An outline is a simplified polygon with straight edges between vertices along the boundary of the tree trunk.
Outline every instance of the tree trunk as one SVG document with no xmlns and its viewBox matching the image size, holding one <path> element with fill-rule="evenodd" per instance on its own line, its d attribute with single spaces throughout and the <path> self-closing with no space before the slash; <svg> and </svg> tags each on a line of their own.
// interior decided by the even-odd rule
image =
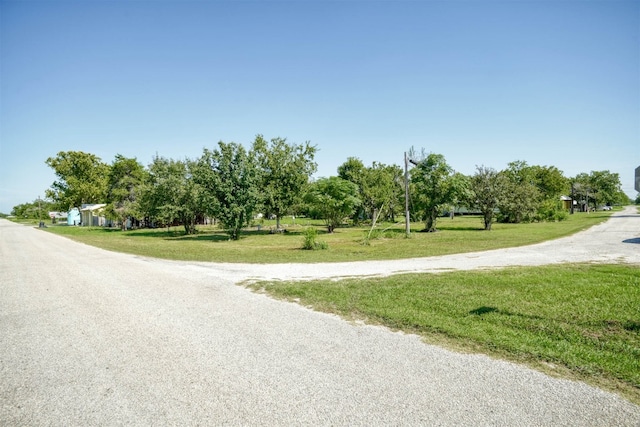
<svg viewBox="0 0 640 427">
<path fill-rule="evenodd" d="M 484 216 L 484 229 L 488 231 L 492 230 L 491 229 L 492 223 L 492 213 L 485 213 Z"/>
<path fill-rule="evenodd" d="M 429 232 L 433 232 L 437 231 L 435 227 L 437 219 L 437 215 L 438 211 L 437 208 L 433 208 L 427 214 L 426 224 L 425 231 Z"/>
</svg>

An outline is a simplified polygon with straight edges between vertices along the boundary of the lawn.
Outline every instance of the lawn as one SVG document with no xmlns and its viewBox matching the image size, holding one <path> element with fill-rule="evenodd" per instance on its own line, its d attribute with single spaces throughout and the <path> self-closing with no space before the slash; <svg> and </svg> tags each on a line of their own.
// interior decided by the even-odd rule
<svg viewBox="0 0 640 427">
<path fill-rule="evenodd" d="M 404 223 L 392 224 L 382 223 L 370 234 L 370 226 L 338 228 L 333 234 L 327 234 L 321 222 L 296 217 L 296 225 L 291 221 L 286 225 L 287 233 L 269 234 L 272 223 L 268 221 L 261 225 L 261 231 L 255 226 L 245 230 L 238 241 L 230 241 L 224 232 L 212 226 L 200 226 L 197 235 L 185 235 L 181 227 L 124 231 L 116 229 L 93 227 L 76 227 L 61 225 L 49 225 L 45 230 L 88 244 L 111 250 L 146 256 L 169 259 L 223 262 L 280 263 L 301 262 L 305 263 L 394 259 L 431 256 L 527 245 L 572 234 L 601 222 L 609 217 L 610 212 L 572 214 L 568 220 L 560 222 L 521 224 L 494 224 L 491 231 L 482 231 L 481 218 L 473 216 L 458 216 L 453 219 L 440 218 L 437 224 L 439 231 L 435 233 L 421 233 L 424 224 L 413 223 L 410 239 L 405 236 Z M 327 243 L 328 250 L 302 250 L 303 234 L 306 227 L 316 227 L 319 231 L 318 239 Z"/>
<path fill-rule="evenodd" d="M 524 268 L 510 268 L 491 271 L 400 275 L 384 278 L 352 279 L 328 281 L 261 283 L 250 285 L 253 289 L 323 311 L 420 335 L 428 342 L 462 351 L 479 352 L 529 365 L 551 374 L 585 381 L 624 395 L 636 403 L 640 403 L 640 268 L 620 265 L 589 265 L 585 264 Z"/>
</svg>

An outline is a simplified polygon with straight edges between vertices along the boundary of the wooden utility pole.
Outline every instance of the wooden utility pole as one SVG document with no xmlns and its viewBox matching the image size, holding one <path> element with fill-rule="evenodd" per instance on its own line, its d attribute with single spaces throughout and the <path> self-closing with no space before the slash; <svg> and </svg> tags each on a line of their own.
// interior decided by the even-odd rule
<svg viewBox="0 0 640 427">
<path fill-rule="evenodd" d="M 406 236 L 409 237 L 410 233 L 410 224 L 409 201 L 409 180 L 408 169 L 409 163 L 415 165 L 419 164 L 413 160 L 409 158 L 407 152 L 404 153 L 405 173 L 405 220 Z"/>
<path fill-rule="evenodd" d="M 571 202 L 570 209 L 570 214 L 574 214 L 574 184 L 575 183 L 571 182 L 571 199 L 570 204 Z"/>
<path fill-rule="evenodd" d="M 405 171 L 405 220 L 406 236 L 409 237 L 410 235 L 410 225 L 409 204 L 409 195 L 408 172 L 408 164 L 409 162 L 407 153 L 405 151 L 404 155 Z"/>
</svg>

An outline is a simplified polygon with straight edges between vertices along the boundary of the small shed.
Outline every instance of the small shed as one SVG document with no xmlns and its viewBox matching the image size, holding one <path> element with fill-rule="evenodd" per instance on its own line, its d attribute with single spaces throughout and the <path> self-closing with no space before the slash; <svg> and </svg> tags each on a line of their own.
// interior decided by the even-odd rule
<svg viewBox="0 0 640 427">
<path fill-rule="evenodd" d="M 67 224 L 70 225 L 80 225 L 81 220 L 81 216 L 80 211 L 77 207 L 73 207 L 75 208 L 70 209 L 67 214 Z"/>
<path fill-rule="evenodd" d="M 106 205 L 107 204 L 88 204 L 82 206 L 80 210 L 81 218 L 81 224 L 84 226 L 104 226 L 106 223 L 106 219 L 104 216 L 100 216 Z"/>
<path fill-rule="evenodd" d="M 571 197 L 565 196 L 564 195 L 559 197 L 562 202 L 563 206 L 564 209 L 569 210 L 571 209 L 571 204 L 573 199 Z M 576 204 L 575 200 L 574 202 L 573 201 L 574 205 Z"/>
</svg>

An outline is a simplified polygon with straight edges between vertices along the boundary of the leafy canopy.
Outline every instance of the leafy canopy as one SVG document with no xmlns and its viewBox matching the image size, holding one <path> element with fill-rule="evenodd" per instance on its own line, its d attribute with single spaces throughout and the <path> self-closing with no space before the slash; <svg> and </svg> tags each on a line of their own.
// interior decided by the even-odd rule
<svg viewBox="0 0 640 427">
<path fill-rule="evenodd" d="M 52 168 L 58 178 L 45 193 L 46 197 L 53 201 L 60 210 L 67 210 L 73 207 L 79 207 L 83 204 L 92 203 L 101 203 L 105 201 L 107 186 L 107 178 L 110 166 L 102 162 L 100 158 L 94 155 L 80 151 L 61 151 L 54 157 L 50 157 L 44 162 Z"/>
<path fill-rule="evenodd" d="M 226 143 L 218 142 L 218 148 L 213 150 L 205 149 L 194 173 L 197 182 L 203 188 L 204 206 L 206 206 L 206 213 L 218 219 L 229 235 L 232 240 L 238 240 L 243 227 L 247 226 L 252 218 L 260 199 L 258 187 L 260 180 L 259 170 L 253 151 L 248 152 L 243 146 L 235 143 Z"/>
<path fill-rule="evenodd" d="M 421 212 L 425 222 L 425 231 L 436 231 L 436 224 L 437 218 L 441 211 L 444 207 L 455 203 L 463 192 L 466 182 L 461 174 L 456 174 L 453 170 L 447 163 L 444 156 L 440 154 L 430 153 L 411 170 L 411 179 L 413 190 L 413 197 L 416 208 Z"/>
<path fill-rule="evenodd" d="M 361 203 L 361 201 L 358 196 L 358 188 L 356 184 L 338 177 L 331 177 L 327 178 L 321 178 L 312 184 L 306 196 L 306 201 L 321 215 L 325 222 L 329 233 L 331 233 L 343 222 L 345 218 L 349 217 Z"/>
<path fill-rule="evenodd" d="M 280 227 L 280 219 L 295 205 L 300 202 L 311 175 L 317 170 L 317 165 L 314 161 L 316 148 L 307 143 L 299 145 L 287 144 L 286 139 L 278 138 L 271 139 L 270 143 L 265 140 L 262 135 L 257 135 L 253 145 L 253 149 L 260 168 L 260 191 L 262 195 L 262 201 L 267 214 L 275 214 L 278 230 Z"/>
</svg>

